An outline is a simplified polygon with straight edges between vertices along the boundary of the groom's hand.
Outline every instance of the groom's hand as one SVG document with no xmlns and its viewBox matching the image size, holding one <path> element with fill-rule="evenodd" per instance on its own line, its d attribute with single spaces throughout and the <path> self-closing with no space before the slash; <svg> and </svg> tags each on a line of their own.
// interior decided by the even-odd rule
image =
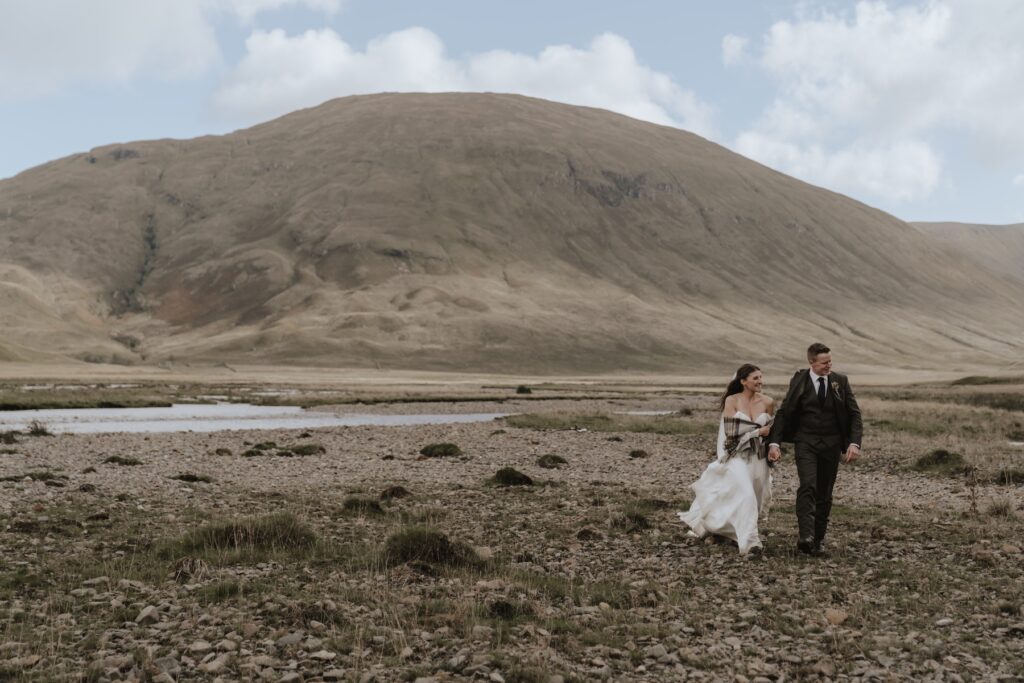
<svg viewBox="0 0 1024 683">
<path fill-rule="evenodd" d="M 769 447 L 768 455 L 767 457 L 770 462 L 778 462 L 781 458 L 781 450 L 779 446 L 774 444 Z"/>
<path fill-rule="evenodd" d="M 846 464 L 854 462 L 859 456 L 860 452 L 859 446 L 855 444 L 850 444 L 847 450 L 842 457 L 842 462 Z"/>
</svg>

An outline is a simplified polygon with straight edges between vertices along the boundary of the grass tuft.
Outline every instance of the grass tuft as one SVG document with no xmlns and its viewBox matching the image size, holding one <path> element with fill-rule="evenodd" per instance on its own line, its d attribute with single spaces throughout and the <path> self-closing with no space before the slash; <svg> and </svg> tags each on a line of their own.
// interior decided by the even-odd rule
<svg viewBox="0 0 1024 683">
<path fill-rule="evenodd" d="M 558 455 L 552 454 L 545 454 L 538 459 L 536 464 L 540 467 L 547 469 L 554 469 L 559 468 L 563 465 L 568 464 L 568 461 L 564 458 Z"/>
<path fill-rule="evenodd" d="M 1007 467 L 1009 468 L 1002 468 L 997 472 L 992 481 L 996 484 L 1005 485 L 1017 485 L 1024 484 L 1024 469 Z"/>
<path fill-rule="evenodd" d="M 963 474 L 968 468 L 962 455 L 943 449 L 937 449 L 918 458 L 914 466 L 917 471 L 934 473 L 950 476 L 957 476 Z"/>
<path fill-rule="evenodd" d="M 632 459 L 641 459 L 648 458 L 649 454 L 646 450 L 640 449 L 634 449 L 629 452 L 629 457 Z"/>
<path fill-rule="evenodd" d="M 203 526 L 164 546 L 162 555 L 177 557 L 231 551 L 247 551 L 263 553 L 281 550 L 308 549 L 315 544 L 316 538 L 312 530 L 303 522 L 290 513 L 277 513 L 272 515 L 244 518 Z"/>
<path fill-rule="evenodd" d="M 106 458 L 103 462 L 105 464 L 115 464 L 121 466 L 137 466 L 142 464 L 143 462 L 133 457 L 124 457 L 117 455 Z"/>
<path fill-rule="evenodd" d="M 998 517 L 1010 519 L 1015 518 L 1015 508 L 1013 502 L 1007 499 L 999 499 L 991 502 L 986 509 L 986 514 L 991 517 Z"/>
<path fill-rule="evenodd" d="M 171 479 L 188 483 L 210 483 L 214 480 L 210 476 L 192 473 L 184 473 L 171 477 Z"/>
<path fill-rule="evenodd" d="M 49 429 L 46 424 L 38 420 L 32 420 L 28 425 L 27 432 L 28 436 L 36 437 L 45 436 L 53 436 L 53 433 Z"/>
<path fill-rule="evenodd" d="M 502 620 L 511 621 L 523 616 L 531 616 L 535 613 L 533 609 L 527 602 L 512 602 L 503 599 L 499 599 L 492 602 L 487 608 L 487 613 L 489 617 Z"/>
<path fill-rule="evenodd" d="M 420 451 L 420 454 L 428 458 L 443 457 L 454 457 L 461 456 L 463 453 L 458 445 L 451 443 L 437 443 L 424 446 Z"/>
<path fill-rule="evenodd" d="M 374 516 L 383 515 L 385 511 L 377 501 L 371 498 L 353 496 L 345 499 L 342 504 L 342 509 L 345 514 L 363 516 Z"/>
<path fill-rule="evenodd" d="M 7 481 L 14 482 L 21 481 L 27 478 L 33 481 L 49 482 L 64 481 L 68 480 L 67 476 L 44 470 L 40 471 L 34 471 L 19 475 L 11 475 L 0 477 L 0 481 Z"/>
<path fill-rule="evenodd" d="M 516 394 L 524 395 L 525 394 L 532 394 L 532 389 L 525 385 L 519 385 L 516 389 Z"/>
<path fill-rule="evenodd" d="M 382 500 L 389 501 L 395 499 L 404 498 L 412 495 L 410 491 L 399 485 L 395 485 L 385 488 L 380 494 L 380 499 Z"/>
<path fill-rule="evenodd" d="M 308 456 L 326 453 L 326 448 L 319 444 L 315 443 L 308 444 L 302 444 L 289 447 L 291 453 L 298 456 Z"/>
<path fill-rule="evenodd" d="M 516 486 L 530 486 L 534 483 L 532 478 L 525 474 L 511 467 L 503 467 L 497 471 L 493 477 L 488 480 L 488 483 L 497 486 L 507 487 Z"/>
<path fill-rule="evenodd" d="M 459 542 L 453 542 L 444 534 L 436 530 L 423 527 L 411 527 L 395 533 L 388 538 L 383 551 L 383 560 L 385 564 L 391 566 L 408 562 L 422 562 L 450 566 L 474 566 L 480 564 L 480 559 L 469 545 Z"/>
</svg>

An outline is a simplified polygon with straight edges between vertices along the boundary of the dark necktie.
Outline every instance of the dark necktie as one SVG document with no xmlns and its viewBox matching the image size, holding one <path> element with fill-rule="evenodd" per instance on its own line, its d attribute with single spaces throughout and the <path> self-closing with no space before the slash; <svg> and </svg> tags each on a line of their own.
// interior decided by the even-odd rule
<svg viewBox="0 0 1024 683">
<path fill-rule="evenodd" d="M 819 377 L 818 380 L 817 397 L 820 404 L 824 403 L 826 395 L 825 378 L 823 377 Z"/>
</svg>

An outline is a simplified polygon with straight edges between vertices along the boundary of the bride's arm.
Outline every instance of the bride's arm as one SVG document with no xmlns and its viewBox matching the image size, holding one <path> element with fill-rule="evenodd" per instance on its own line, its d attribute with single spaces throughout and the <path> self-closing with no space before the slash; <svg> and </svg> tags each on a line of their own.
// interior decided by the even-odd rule
<svg viewBox="0 0 1024 683">
<path fill-rule="evenodd" d="M 771 397 L 765 396 L 765 412 L 774 418 L 775 410 L 775 402 Z M 771 425 L 766 425 L 759 430 L 759 434 L 761 437 L 765 437 L 769 436 L 771 429 Z"/>
<path fill-rule="evenodd" d="M 722 414 L 722 418 L 730 418 L 735 416 L 737 412 L 737 406 L 736 393 L 726 398 Z"/>
</svg>

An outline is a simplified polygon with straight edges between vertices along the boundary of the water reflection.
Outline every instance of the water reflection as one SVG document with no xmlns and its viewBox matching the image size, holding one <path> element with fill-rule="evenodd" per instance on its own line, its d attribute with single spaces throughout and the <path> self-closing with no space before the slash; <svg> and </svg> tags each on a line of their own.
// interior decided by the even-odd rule
<svg viewBox="0 0 1024 683">
<path fill-rule="evenodd" d="M 346 414 L 312 411 L 292 406 L 264 406 L 222 403 L 218 404 L 176 404 L 170 407 L 134 408 L 58 409 L 0 412 L 0 431 L 23 430 L 33 421 L 42 422 L 53 433 L 118 433 L 209 432 L 230 430 L 303 429 L 336 426 L 400 426 L 483 422 L 506 416 L 507 413 L 437 414 L 392 415 Z"/>
</svg>

